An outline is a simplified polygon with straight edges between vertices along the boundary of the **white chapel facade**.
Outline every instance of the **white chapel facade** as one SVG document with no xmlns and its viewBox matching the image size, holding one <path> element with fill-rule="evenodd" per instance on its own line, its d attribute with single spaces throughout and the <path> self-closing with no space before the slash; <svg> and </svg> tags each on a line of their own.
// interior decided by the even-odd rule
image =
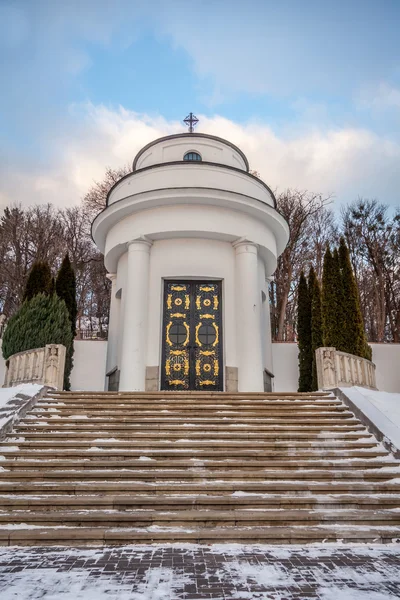
<svg viewBox="0 0 400 600">
<path fill-rule="evenodd" d="M 112 285 L 107 358 L 107 388 L 122 391 L 178 390 L 259 392 L 269 388 L 273 372 L 268 291 L 268 282 L 276 267 L 278 257 L 288 241 L 288 225 L 277 210 L 274 195 L 265 183 L 250 173 L 248 161 L 242 151 L 230 142 L 212 135 L 191 132 L 159 138 L 146 146 L 136 155 L 132 172 L 120 180 L 109 192 L 107 206 L 94 220 L 92 230 L 94 240 L 102 252 Z"/>
</svg>

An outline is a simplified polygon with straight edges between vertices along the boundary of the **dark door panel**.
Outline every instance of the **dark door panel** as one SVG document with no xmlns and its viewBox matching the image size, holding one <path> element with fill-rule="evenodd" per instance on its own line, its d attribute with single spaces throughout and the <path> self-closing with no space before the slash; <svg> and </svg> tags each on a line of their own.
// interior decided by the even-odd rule
<svg viewBox="0 0 400 600">
<path fill-rule="evenodd" d="M 168 390 L 214 390 L 223 391 L 222 369 L 222 330 L 221 281 L 208 282 L 184 281 L 165 281 L 164 292 L 164 306 L 162 352 L 162 365 L 161 388 Z"/>
</svg>

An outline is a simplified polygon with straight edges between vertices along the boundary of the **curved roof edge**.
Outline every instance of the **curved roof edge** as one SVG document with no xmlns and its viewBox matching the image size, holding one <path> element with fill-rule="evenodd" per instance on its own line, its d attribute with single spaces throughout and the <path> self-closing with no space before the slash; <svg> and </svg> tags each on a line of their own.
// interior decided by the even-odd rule
<svg viewBox="0 0 400 600">
<path fill-rule="evenodd" d="M 217 141 L 222 142 L 229 146 L 237 152 L 242 158 L 244 162 L 246 167 L 246 171 L 249 172 L 249 163 L 244 153 L 235 145 L 229 141 L 217 136 L 201 133 L 182 133 L 162 137 L 152 141 L 141 149 L 137 154 L 133 162 L 132 168 L 134 172 L 136 169 L 137 162 L 142 154 L 148 150 L 151 147 L 156 144 L 166 140 L 170 140 L 180 138 L 190 138 L 199 137 L 206 138 Z"/>
<path fill-rule="evenodd" d="M 126 174 L 123 177 L 113 184 L 107 194 L 105 208 L 109 207 L 109 199 L 111 194 L 120 183 L 131 176 L 144 171 L 158 168 L 166 166 L 185 164 L 192 166 L 195 165 L 200 167 L 206 165 L 211 166 L 215 166 L 235 171 L 254 179 L 258 182 L 268 191 L 272 198 L 275 210 L 277 207 L 277 203 L 275 195 L 269 186 L 260 178 L 247 171 L 242 170 L 232 166 L 223 164 L 205 161 L 170 161 L 172 162 L 160 163 L 144 167 Z"/>
</svg>

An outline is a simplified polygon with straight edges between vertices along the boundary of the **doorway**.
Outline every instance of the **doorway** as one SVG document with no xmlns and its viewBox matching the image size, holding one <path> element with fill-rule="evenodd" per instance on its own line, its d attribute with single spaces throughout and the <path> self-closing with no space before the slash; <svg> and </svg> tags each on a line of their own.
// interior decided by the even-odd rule
<svg viewBox="0 0 400 600">
<path fill-rule="evenodd" d="M 222 332 L 222 281 L 185 281 L 165 280 L 164 285 L 163 316 L 161 390 L 170 390 L 223 391 Z"/>
</svg>

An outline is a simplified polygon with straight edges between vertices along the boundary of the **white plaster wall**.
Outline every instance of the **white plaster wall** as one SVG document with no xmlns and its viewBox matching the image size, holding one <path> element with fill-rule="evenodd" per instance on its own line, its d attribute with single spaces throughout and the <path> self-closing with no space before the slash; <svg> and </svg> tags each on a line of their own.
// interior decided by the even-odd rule
<svg viewBox="0 0 400 600">
<path fill-rule="evenodd" d="M 148 320 L 149 326 L 147 354 L 147 366 L 160 366 L 163 293 L 163 279 L 223 279 L 222 297 L 223 301 L 223 329 L 224 363 L 229 366 L 237 366 L 236 353 L 235 318 L 235 294 L 234 290 L 235 280 L 235 251 L 230 243 L 199 239 L 174 239 L 156 241 L 152 246 L 150 255 L 149 310 Z"/>
<path fill-rule="evenodd" d="M 371 343 L 372 350 L 373 354 L 372 359 L 376 366 L 376 372 L 377 386 L 378 390 L 394 393 L 400 393 L 400 344 L 387 344 Z M 273 361 L 274 385 L 274 391 L 297 391 L 298 383 L 298 348 L 296 343 L 282 343 L 276 342 L 272 344 Z"/>
<path fill-rule="evenodd" d="M 100 391 L 104 389 L 107 342 L 99 341 L 83 341 L 76 340 L 75 345 L 74 366 L 71 379 L 72 389 L 79 390 Z M 298 383 L 298 349 L 296 343 L 284 343 L 274 342 L 272 346 L 273 368 L 271 369 L 275 376 L 274 381 L 274 391 L 281 392 L 290 392 L 297 391 Z M 376 365 L 377 386 L 379 390 L 395 393 L 400 393 L 400 344 L 376 344 L 372 343 L 373 359 Z M 5 362 L 0 353 L 0 385 L 4 383 L 5 367 Z M 227 346 L 225 337 L 225 345 L 229 358 L 235 361 L 227 365 L 236 367 L 236 357 Z"/>
<path fill-rule="evenodd" d="M 275 376 L 273 380 L 273 390 L 277 392 L 293 392 L 298 390 L 298 348 L 296 343 L 278 343 L 272 343 L 272 349 L 273 365 L 272 372 Z"/>
<path fill-rule="evenodd" d="M 74 340 L 74 364 L 71 376 L 71 390 L 104 391 L 105 377 L 107 345 L 107 341 Z"/>
<path fill-rule="evenodd" d="M 108 232 L 104 254 L 107 256 L 112 255 L 115 248 L 121 248 L 121 244 L 145 235 L 151 239 L 155 239 L 163 237 L 176 237 L 209 238 L 217 237 L 231 241 L 244 237 L 262 246 L 268 261 L 268 275 L 276 269 L 276 258 L 278 254 L 277 241 L 273 233 L 267 224 L 247 214 L 240 213 L 235 210 L 213 206 L 206 207 L 195 204 L 162 206 L 129 215 L 117 222 Z M 210 244 L 214 242 L 210 239 Z"/>
<path fill-rule="evenodd" d="M 149 148 L 139 157 L 136 167 L 138 169 L 165 162 L 176 161 L 181 161 L 187 152 L 196 152 L 200 154 L 203 161 L 214 162 L 231 166 L 245 170 L 246 166 L 242 157 L 236 150 L 229 145 L 217 140 L 204 138 L 195 134 L 189 136 L 180 138 L 165 139 L 156 143 Z"/>
<path fill-rule="evenodd" d="M 250 176 L 245 172 L 234 171 L 217 165 L 184 163 L 186 164 L 162 165 L 152 169 L 139 172 L 133 172 L 130 176 L 125 178 L 112 190 L 108 201 L 110 205 L 123 198 L 144 192 L 169 188 L 211 188 L 217 190 L 229 191 L 253 197 L 274 207 L 274 202 L 272 196 L 260 180 Z"/>
<path fill-rule="evenodd" d="M 376 372 L 377 386 L 378 390 L 387 392 L 400 393 L 400 344 L 393 344 L 371 343 L 372 351 L 372 360 L 376 365 Z"/>
</svg>

